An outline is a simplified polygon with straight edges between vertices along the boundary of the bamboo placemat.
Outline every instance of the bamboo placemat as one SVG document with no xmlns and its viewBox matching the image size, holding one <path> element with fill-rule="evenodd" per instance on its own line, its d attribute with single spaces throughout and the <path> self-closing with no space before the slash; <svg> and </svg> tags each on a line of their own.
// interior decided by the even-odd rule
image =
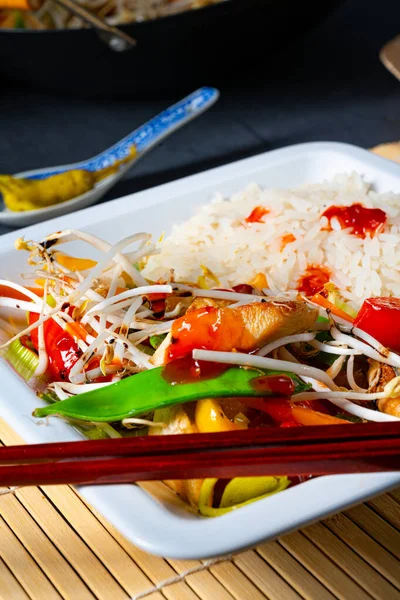
<svg viewBox="0 0 400 600">
<path fill-rule="evenodd" d="M 151 600 L 298 600 L 400 600 L 400 489 L 381 496 L 364 504 L 279 539 L 211 565 L 205 561 L 186 561 L 168 560 L 146 554 L 131 544 L 69 486 L 50 486 L 39 488 L 22 488 L 0 495 L 0 600 L 127 600 L 145 597 Z M 23 442 L 0 418 L 0 443 L 7 445 Z M 376 152 L 400 162 L 400 143 L 377 147 Z M 167 586 L 162 583 L 181 579 Z M 159 591 L 150 591 L 159 586 Z"/>
<path fill-rule="evenodd" d="M 144 594 L 162 581 L 176 578 L 179 574 L 205 567 L 203 562 L 168 560 L 146 554 L 131 544 L 69 486 L 49 486 L 40 488 L 22 488 L 0 496 L 0 600 L 50 600 L 63 598 L 67 600 L 123 600 L 146 597 L 150 600 L 259 600 L 266 598 L 273 600 L 332 600 L 336 598 L 343 600 L 400 600 L 400 490 L 386 494 L 334 517 L 284 537 L 278 541 L 267 543 L 184 577 L 182 581 L 162 587 L 162 591 Z M 21 438 L 0 419 L 0 441 L 6 445 L 22 443 Z"/>
</svg>

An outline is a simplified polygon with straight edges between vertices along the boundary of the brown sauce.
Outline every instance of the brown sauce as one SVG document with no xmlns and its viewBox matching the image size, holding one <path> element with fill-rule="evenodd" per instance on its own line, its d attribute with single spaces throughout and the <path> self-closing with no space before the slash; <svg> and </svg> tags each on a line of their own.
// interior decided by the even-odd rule
<svg viewBox="0 0 400 600">
<path fill-rule="evenodd" d="M 212 379 L 222 374 L 228 367 L 227 365 L 220 364 L 212 362 L 194 360 L 190 357 L 184 357 L 170 362 L 163 368 L 162 375 L 163 379 L 172 385 L 192 383 L 207 379 Z"/>
<path fill-rule="evenodd" d="M 283 375 L 265 375 L 251 380 L 251 387 L 258 392 L 264 392 L 268 395 L 274 394 L 275 395 L 291 397 L 295 390 L 295 385 L 290 377 Z"/>
</svg>

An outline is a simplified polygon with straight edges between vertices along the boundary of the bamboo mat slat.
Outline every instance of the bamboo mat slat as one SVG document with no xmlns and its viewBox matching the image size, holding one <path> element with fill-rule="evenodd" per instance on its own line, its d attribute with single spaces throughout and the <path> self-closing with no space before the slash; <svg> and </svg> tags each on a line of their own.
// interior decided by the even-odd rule
<svg viewBox="0 0 400 600">
<path fill-rule="evenodd" d="M 398 490 L 393 490 L 393 491 L 389 493 L 389 496 L 393 498 L 399 505 L 400 503 L 400 489 L 396 489 Z"/>
<path fill-rule="evenodd" d="M 80 577 L 84 578 L 89 588 L 95 596 L 106 599 L 112 595 L 123 600 L 126 596 L 120 584 L 112 577 L 104 563 L 98 559 L 90 547 L 77 535 L 71 535 L 71 526 L 63 514 L 47 502 L 48 498 L 42 493 L 42 498 L 46 501 L 38 503 L 39 489 L 17 490 L 16 495 L 21 501 L 39 525 L 46 533 L 52 541 L 54 545 L 64 558 L 64 562 L 68 562 Z M 56 490 L 63 495 L 64 489 Z M 30 492 L 38 492 L 36 495 Z"/>
<path fill-rule="evenodd" d="M 23 588 L 8 568 L 2 559 L 0 559 L 0 592 L 5 596 L 14 600 L 29 600 L 29 597 L 26 593 Z"/>
<path fill-rule="evenodd" d="M 67 486 L 60 488 L 49 486 L 42 489 L 46 496 L 54 506 L 64 517 L 95 558 L 96 564 L 104 565 L 107 569 L 107 574 L 112 576 L 116 582 L 111 585 L 116 590 L 117 580 L 127 595 L 133 595 L 149 588 L 151 582 L 145 577 L 140 569 L 133 564 L 129 556 L 115 540 L 111 538 L 103 527 L 99 527 L 96 519 L 87 509 L 75 492 Z M 111 589 L 103 592 L 105 598 L 111 598 Z M 97 568 L 93 568 L 93 573 L 97 573 Z M 126 596 L 123 592 L 121 598 Z"/>
<path fill-rule="evenodd" d="M 400 509 L 398 504 L 389 493 L 370 500 L 367 504 L 369 506 L 394 527 L 400 531 Z"/>
<path fill-rule="evenodd" d="M 296 532 L 284 537 L 280 541 L 281 545 L 305 567 L 310 572 L 332 593 L 338 598 L 345 600 L 350 597 L 354 600 L 369 600 L 370 596 L 365 593 L 348 575 L 332 562 L 325 554 L 300 532 Z"/>
<path fill-rule="evenodd" d="M 33 488 L 25 491 L 29 494 L 18 494 L 21 499 L 21 503 L 16 495 L 9 495 L 2 498 L 1 507 L 1 514 L 6 523 L 56 588 L 63 595 L 74 594 L 75 590 L 83 600 L 94 598 L 83 582 L 76 574 L 69 562 L 65 560 L 54 545 L 25 508 L 27 497 L 41 509 L 47 509 L 39 490 Z M 51 511 L 45 510 L 51 519 Z"/>
<path fill-rule="evenodd" d="M 108 532 L 125 550 L 131 558 L 147 576 L 153 585 L 157 585 L 161 581 L 168 579 L 176 574 L 185 570 L 183 567 L 179 569 L 179 561 L 176 561 L 178 566 L 178 571 L 174 570 L 165 559 L 147 554 L 133 545 L 92 507 L 85 503 L 86 507 L 95 515 L 98 520 Z M 214 597 L 223 600 L 232 600 L 232 596 L 217 582 L 210 572 L 206 571 L 186 577 L 186 583 L 182 582 L 175 584 L 164 589 L 163 593 L 168 600 L 180 600 L 190 596 L 192 590 L 196 598 L 201 597 Z M 171 561 L 173 565 L 175 561 Z"/>
<path fill-rule="evenodd" d="M 211 572 L 226 589 L 231 593 L 233 597 L 239 600 L 243 598 L 251 598 L 255 600 L 263 600 L 265 597 L 250 580 L 250 579 L 239 570 L 233 562 L 227 561 L 214 566 L 210 568 Z"/>
<path fill-rule="evenodd" d="M 193 574 L 187 577 L 186 580 L 189 586 L 201 597 L 215 597 L 222 600 L 233 600 L 234 596 L 224 586 L 218 579 L 213 572 L 210 570 Z M 168 561 L 177 573 L 193 568 L 199 565 L 199 561 Z"/>
<path fill-rule="evenodd" d="M 362 505 L 345 512 L 345 513 L 356 525 L 387 550 L 393 554 L 400 561 L 400 555 L 399 532 L 389 523 L 383 519 L 373 511 L 366 505 Z"/>
<path fill-rule="evenodd" d="M 345 544 L 322 523 L 318 523 L 303 529 L 303 534 L 317 547 L 328 556 L 337 565 L 345 572 L 363 589 L 368 592 L 377 600 L 386 600 L 393 597 L 397 592 L 394 587 L 362 558 Z"/>
<path fill-rule="evenodd" d="M 336 597 L 329 592 L 325 586 L 316 578 L 311 573 L 277 542 L 263 544 L 256 549 L 260 555 L 273 568 L 295 589 L 300 596 L 306 600 L 332 600 Z"/>
<path fill-rule="evenodd" d="M 326 526 L 356 552 L 374 568 L 392 583 L 396 587 L 400 590 L 400 584 L 398 576 L 399 562 L 387 551 L 370 537 L 344 514 L 342 513 L 326 521 Z"/>
<path fill-rule="evenodd" d="M 302 597 L 265 561 L 264 561 L 256 551 L 250 550 L 233 558 L 234 563 L 241 569 L 268 598 L 283 598 L 286 600 L 298 600 Z"/>
<path fill-rule="evenodd" d="M 205 570 L 187 575 L 183 580 L 156 591 L 152 588 L 188 570 L 202 567 L 203 562 L 169 560 L 149 555 L 134 546 L 69 486 L 49 486 L 41 488 L 23 488 L 0 497 L 0 600 L 128 600 L 148 591 L 148 600 L 356 600 L 400 600 L 400 489 L 370 500 L 365 504 L 286 536 L 277 541 L 262 544 Z M 0 444 L 23 443 L 19 436 L 0 419 Z M 400 142 L 377 147 L 376 153 L 400 162 Z"/>
<path fill-rule="evenodd" d="M 29 595 L 33 598 L 37 598 L 44 597 L 48 600 L 58 600 L 62 597 L 53 586 L 27 550 L 1 517 L 0 520 L 0 556 L 25 590 L 29 590 Z M 3 595 L 2 600 L 8 597 Z"/>
</svg>

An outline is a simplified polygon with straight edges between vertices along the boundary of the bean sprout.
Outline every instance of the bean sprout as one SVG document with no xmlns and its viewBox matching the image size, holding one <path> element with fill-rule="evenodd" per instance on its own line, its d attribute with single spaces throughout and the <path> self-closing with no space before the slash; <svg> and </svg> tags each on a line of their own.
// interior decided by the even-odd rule
<svg viewBox="0 0 400 600">
<path fill-rule="evenodd" d="M 304 333 L 300 334 L 283 337 L 262 347 L 256 354 L 256 355 L 265 357 L 278 347 L 283 346 L 290 344 L 302 342 L 311 342 L 315 337 L 316 333 Z"/>
<path fill-rule="evenodd" d="M 327 370 L 326 373 L 333 379 L 335 379 L 339 374 L 343 367 L 344 363 L 346 359 L 346 356 L 342 355 L 341 354 Z"/>
<path fill-rule="evenodd" d="M 194 359 L 235 365 L 249 366 L 264 369 L 271 369 L 292 372 L 300 376 L 304 375 L 309 377 L 313 377 L 323 382 L 331 390 L 336 390 L 337 387 L 330 376 L 320 369 L 306 365 L 252 355 L 234 352 L 223 352 L 194 349 L 192 355 Z"/>
<path fill-rule="evenodd" d="M 383 356 L 377 351 L 367 344 L 348 335 L 341 333 L 335 326 L 331 326 L 330 332 L 333 338 L 338 341 L 342 342 L 350 347 L 358 350 L 370 358 L 395 367 L 400 367 L 400 356 L 393 352 L 389 352 L 386 357 Z"/>
<path fill-rule="evenodd" d="M 347 363 L 347 379 L 352 390 L 356 392 L 363 393 L 369 392 L 368 391 L 368 390 L 359 386 L 356 382 L 354 378 L 354 356 L 350 356 Z"/>
<path fill-rule="evenodd" d="M 350 349 L 342 347 L 336 347 L 327 343 L 319 342 L 318 340 L 314 340 L 309 342 L 311 346 L 321 351 L 332 354 L 343 355 L 359 355 L 363 353 L 358 350 Z"/>
</svg>

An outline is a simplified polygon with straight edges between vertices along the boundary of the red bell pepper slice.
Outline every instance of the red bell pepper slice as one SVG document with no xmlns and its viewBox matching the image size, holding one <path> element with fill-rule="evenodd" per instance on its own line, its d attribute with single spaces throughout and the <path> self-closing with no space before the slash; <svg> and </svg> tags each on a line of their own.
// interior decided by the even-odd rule
<svg viewBox="0 0 400 600">
<path fill-rule="evenodd" d="M 400 352 L 400 298 L 388 297 L 379 297 L 377 298 L 369 298 L 365 300 L 354 322 L 354 326 L 361 329 L 379 341 L 383 345 L 392 349 L 397 352 Z"/>
<path fill-rule="evenodd" d="M 308 402 L 304 402 L 293 404 L 290 402 L 290 398 L 286 397 L 247 397 L 239 399 L 250 407 L 265 413 L 269 415 L 274 421 L 282 427 L 300 426 L 302 423 L 297 420 L 295 415 L 296 411 L 292 411 L 293 407 L 300 407 L 309 410 L 314 413 L 317 411 L 319 415 L 326 414 L 329 421 L 330 416 L 326 408 L 323 403 L 317 400 Z"/>
<path fill-rule="evenodd" d="M 48 319 L 44 324 L 44 333 L 46 349 L 49 360 L 49 370 L 52 376 L 59 380 L 66 380 L 72 367 L 83 353 L 72 336 L 61 328 L 53 319 Z M 38 349 L 38 329 L 36 328 L 30 332 L 30 337 L 35 348 Z M 29 325 L 34 323 L 39 319 L 39 314 L 35 313 L 29 313 Z"/>
</svg>

